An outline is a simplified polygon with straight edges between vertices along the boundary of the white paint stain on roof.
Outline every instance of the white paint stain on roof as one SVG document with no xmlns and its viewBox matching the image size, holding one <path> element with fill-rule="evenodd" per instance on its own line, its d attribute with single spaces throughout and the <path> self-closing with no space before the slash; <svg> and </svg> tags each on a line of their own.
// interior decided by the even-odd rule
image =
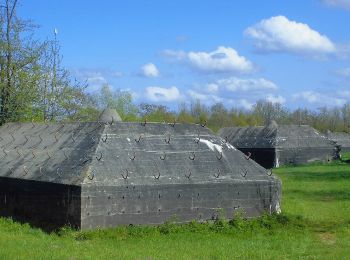
<svg viewBox="0 0 350 260">
<path fill-rule="evenodd" d="M 215 144 L 212 142 L 208 140 L 204 139 L 203 139 L 198 140 L 202 143 L 206 144 L 209 148 L 209 149 L 213 151 L 216 150 L 219 152 L 222 152 L 222 146 L 217 144 Z"/>
</svg>

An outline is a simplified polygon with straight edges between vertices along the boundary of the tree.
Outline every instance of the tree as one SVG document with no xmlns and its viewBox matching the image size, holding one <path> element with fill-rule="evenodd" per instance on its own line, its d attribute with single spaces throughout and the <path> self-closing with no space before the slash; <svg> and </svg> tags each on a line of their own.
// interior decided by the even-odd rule
<svg viewBox="0 0 350 260">
<path fill-rule="evenodd" d="M 23 115 L 30 111 L 32 100 L 36 95 L 35 87 L 40 77 L 40 69 L 39 62 L 44 45 L 39 43 L 33 39 L 33 30 L 35 27 L 30 21 L 26 21 L 19 18 L 16 13 L 17 4 L 17 0 L 5 0 L 0 2 L 1 9 L 0 14 L 1 31 L 0 32 L 0 124 L 10 120 L 20 120 Z"/>
</svg>

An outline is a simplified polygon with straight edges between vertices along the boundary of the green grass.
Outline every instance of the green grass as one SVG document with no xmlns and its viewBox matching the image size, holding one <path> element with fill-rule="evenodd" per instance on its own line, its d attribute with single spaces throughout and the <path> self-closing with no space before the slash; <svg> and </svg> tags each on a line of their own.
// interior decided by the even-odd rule
<svg viewBox="0 0 350 260">
<path fill-rule="evenodd" d="M 328 164 L 315 164 L 296 167 L 283 167 L 273 171 L 283 180 L 283 190 L 282 215 L 264 216 L 258 219 L 247 221 L 238 216 L 235 221 L 228 222 L 224 220 L 220 220 L 214 223 L 206 223 L 202 224 L 194 222 L 184 225 L 178 225 L 169 223 L 156 227 L 120 227 L 113 229 L 100 230 L 83 232 L 63 229 L 56 233 L 48 234 L 38 229 L 32 228 L 28 225 L 22 225 L 9 219 L 0 219 L 0 259 L 162 259 L 283 259 L 298 258 L 321 259 L 349 259 L 350 253 L 350 160 L 350 154 L 344 157 L 343 162 L 335 162 Z"/>
</svg>

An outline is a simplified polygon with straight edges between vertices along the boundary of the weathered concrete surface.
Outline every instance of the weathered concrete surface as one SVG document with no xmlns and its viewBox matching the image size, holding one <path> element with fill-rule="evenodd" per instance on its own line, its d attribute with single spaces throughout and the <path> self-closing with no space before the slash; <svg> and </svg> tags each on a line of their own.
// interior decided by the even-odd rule
<svg viewBox="0 0 350 260">
<path fill-rule="evenodd" d="M 112 109 L 106 108 L 101 114 L 99 118 L 99 121 L 104 123 L 108 123 L 121 122 L 122 120 L 120 116 L 115 109 Z"/>
<path fill-rule="evenodd" d="M 302 125 L 284 125 L 278 126 L 277 124 L 264 127 L 240 127 L 224 128 L 219 131 L 219 135 L 227 140 L 234 146 L 246 154 L 250 154 L 252 159 L 256 160 L 260 164 L 266 168 L 277 167 L 286 164 L 302 164 L 315 161 L 329 161 L 339 157 L 339 151 L 335 142 L 330 140 L 310 126 Z"/>
<path fill-rule="evenodd" d="M 58 226 L 69 224 L 82 229 L 111 226 L 122 224 L 155 224 L 162 223 L 175 215 L 180 222 L 196 219 L 214 219 L 222 210 L 230 219 L 236 209 L 244 210 L 248 217 L 258 216 L 265 211 L 272 212 L 280 211 L 281 182 L 252 160 L 247 160 L 243 153 L 237 150 L 223 139 L 212 134 L 210 130 L 199 125 L 181 124 L 135 123 L 116 122 L 112 124 L 91 123 L 53 124 L 5 124 L 0 129 L 0 215 L 11 216 L 34 223 L 38 220 Z"/>
<path fill-rule="evenodd" d="M 330 140 L 334 141 L 339 145 L 340 145 L 342 153 L 343 152 L 350 152 L 350 134 L 345 132 L 335 132 L 327 131 L 326 135 Z"/>
</svg>

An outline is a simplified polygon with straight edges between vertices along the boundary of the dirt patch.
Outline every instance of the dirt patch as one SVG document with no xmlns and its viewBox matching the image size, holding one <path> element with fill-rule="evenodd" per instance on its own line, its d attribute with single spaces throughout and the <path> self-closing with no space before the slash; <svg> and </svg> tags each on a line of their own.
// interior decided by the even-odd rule
<svg viewBox="0 0 350 260">
<path fill-rule="evenodd" d="M 322 233 L 318 235 L 320 236 L 319 237 L 321 241 L 322 242 L 327 245 L 334 245 L 336 242 L 336 238 L 334 234 L 328 233 Z"/>
</svg>

